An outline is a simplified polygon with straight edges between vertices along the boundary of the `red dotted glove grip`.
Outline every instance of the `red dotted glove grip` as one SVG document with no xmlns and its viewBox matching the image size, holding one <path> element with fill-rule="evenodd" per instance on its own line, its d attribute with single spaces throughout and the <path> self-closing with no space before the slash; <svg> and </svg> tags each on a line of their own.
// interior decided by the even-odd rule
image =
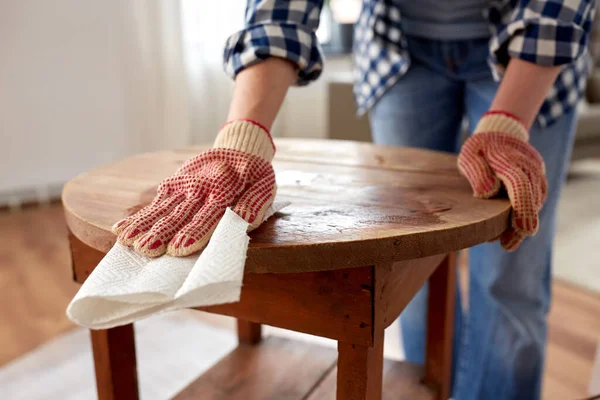
<svg viewBox="0 0 600 400">
<path fill-rule="evenodd" d="M 246 121 L 237 121 L 233 124 L 226 124 L 216 142 L 216 147 L 200 154 L 189 160 L 176 171 L 174 175 L 162 181 L 158 188 L 157 195 L 152 203 L 133 215 L 115 224 L 112 231 L 118 235 L 118 242 L 127 246 L 133 246 L 138 253 L 153 257 L 166 253 L 176 256 L 185 256 L 200 250 L 205 246 L 228 206 L 241 217 L 250 223 L 250 229 L 254 229 L 262 222 L 265 212 L 272 203 L 276 192 L 275 174 L 270 161 L 274 152 L 270 136 L 261 127 Z M 265 137 L 256 137 L 251 135 L 265 135 Z M 242 151 L 246 147 L 250 152 Z"/>
<path fill-rule="evenodd" d="M 468 180 L 473 190 L 474 196 L 487 199 L 497 195 L 503 185 L 512 204 L 511 227 L 501 235 L 500 241 L 505 250 L 512 251 L 518 248 L 526 236 L 536 235 L 539 225 L 538 215 L 546 199 L 547 191 L 544 162 L 540 154 L 528 142 L 528 133 L 524 126 L 515 117 L 503 113 L 491 112 L 484 115 L 474 133 L 463 145 L 458 160 L 459 170 Z"/>
</svg>

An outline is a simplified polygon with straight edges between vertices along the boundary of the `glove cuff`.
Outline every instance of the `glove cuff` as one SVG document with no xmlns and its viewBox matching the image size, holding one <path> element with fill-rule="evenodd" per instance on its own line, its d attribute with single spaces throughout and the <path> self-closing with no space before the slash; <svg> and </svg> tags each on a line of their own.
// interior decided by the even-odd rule
<svg viewBox="0 0 600 400">
<path fill-rule="evenodd" d="M 509 113 L 498 111 L 491 111 L 484 114 L 480 120 L 474 132 L 474 135 L 479 133 L 488 132 L 498 132 L 511 135 L 526 142 L 529 140 L 529 134 L 527 129 L 521 121 L 515 116 Z"/>
<path fill-rule="evenodd" d="M 217 136 L 212 148 L 223 148 L 232 149 L 255 155 L 271 162 L 275 153 L 275 147 L 271 135 L 265 127 L 254 121 L 248 120 L 234 120 L 224 124 Z"/>
</svg>

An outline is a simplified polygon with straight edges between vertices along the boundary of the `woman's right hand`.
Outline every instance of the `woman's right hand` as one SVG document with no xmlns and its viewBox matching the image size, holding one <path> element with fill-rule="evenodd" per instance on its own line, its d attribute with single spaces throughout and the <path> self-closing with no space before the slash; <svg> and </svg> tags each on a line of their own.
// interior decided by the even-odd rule
<svg viewBox="0 0 600 400">
<path fill-rule="evenodd" d="M 118 235 L 118 242 L 127 246 L 133 246 L 138 253 L 154 258 L 165 253 L 175 256 L 187 256 L 202 249 L 207 243 L 228 206 L 250 224 L 249 230 L 256 228 L 263 220 L 266 211 L 272 203 L 276 193 L 275 175 L 271 163 L 276 148 L 267 129 L 252 121 L 236 120 L 225 125 L 218 134 L 213 148 L 194 157 L 186 162 L 171 176 L 160 183 L 156 196 L 152 203 L 133 215 L 113 225 L 113 232 Z"/>
</svg>

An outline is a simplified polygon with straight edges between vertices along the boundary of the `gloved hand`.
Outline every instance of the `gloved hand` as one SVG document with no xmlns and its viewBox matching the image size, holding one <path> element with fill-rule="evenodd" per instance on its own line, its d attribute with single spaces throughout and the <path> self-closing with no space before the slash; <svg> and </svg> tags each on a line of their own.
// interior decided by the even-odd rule
<svg viewBox="0 0 600 400">
<path fill-rule="evenodd" d="M 265 212 L 273 202 L 276 192 L 275 175 L 271 163 L 276 150 L 268 130 L 253 121 L 236 120 L 223 126 L 217 136 L 212 149 L 199 154 L 186 162 L 170 177 L 162 181 L 158 187 L 157 194 L 152 203 L 133 215 L 116 223 L 111 230 L 118 235 L 118 242 L 127 246 L 133 245 L 136 251 L 147 256 L 154 257 L 167 253 L 174 256 L 187 256 L 203 248 L 208 242 L 219 221 L 228 207 L 250 223 L 249 231 L 258 227 L 263 220 Z"/>
<path fill-rule="evenodd" d="M 508 251 L 515 251 L 527 235 L 536 235 L 539 226 L 538 214 L 547 197 L 547 185 L 544 162 L 540 154 L 528 143 L 529 137 L 528 131 L 518 118 L 510 114 L 501 112 L 488 112 L 482 117 L 473 134 L 464 144 L 458 158 L 458 166 L 460 171 L 468 180 L 473 190 L 474 196 L 486 199 L 497 195 L 503 183 L 512 206 L 511 227 L 500 236 L 501 245 Z"/>
</svg>

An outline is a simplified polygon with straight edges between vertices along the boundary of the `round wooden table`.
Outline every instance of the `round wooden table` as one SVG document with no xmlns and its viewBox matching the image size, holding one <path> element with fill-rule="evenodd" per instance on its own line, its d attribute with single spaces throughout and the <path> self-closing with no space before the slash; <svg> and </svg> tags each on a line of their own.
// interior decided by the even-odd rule
<svg viewBox="0 0 600 400">
<path fill-rule="evenodd" d="M 482 200 L 474 198 L 466 180 L 458 174 L 455 155 L 416 149 L 375 146 L 370 144 L 344 141 L 279 139 L 274 163 L 278 187 L 277 199 L 292 203 L 252 232 L 240 302 L 209 307 L 200 310 L 237 317 L 240 346 L 187 388 L 176 398 L 334 399 L 337 385 L 337 399 L 377 399 L 384 398 L 449 398 L 452 322 L 456 273 L 454 252 L 498 237 L 509 225 L 510 203 L 505 199 Z M 174 172 L 185 161 L 206 148 L 201 146 L 139 155 L 94 169 L 74 178 L 65 186 L 62 199 L 70 235 L 75 280 L 82 283 L 116 240 L 109 228 L 117 221 L 132 214 L 152 200 L 159 182 Z M 99 399 L 132 399 L 138 396 L 132 324 L 92 333 Z M 430 282 L 426 363 L 424 367 L 383 361 L 383 333 L 426 281 Z M 261 323 L 338 340 L 338 352 L 305 343 L 294 343 L 281 339 L 260 340 Z"/>
</svg>

